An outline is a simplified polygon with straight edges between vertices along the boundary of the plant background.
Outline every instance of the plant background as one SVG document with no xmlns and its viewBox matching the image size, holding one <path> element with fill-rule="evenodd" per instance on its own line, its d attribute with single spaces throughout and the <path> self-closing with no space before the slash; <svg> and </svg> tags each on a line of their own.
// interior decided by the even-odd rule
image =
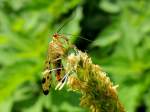
<svg viewBox="0 0 150 112">
<path fill-rule="evenodd" d="M 70 18 L 70 22 L 61 29 L 62 34 L 68 33 L 74 35 L 79 35 L 92 41 L 89 42 L 82 39 L 77 36 L 68 36 L 70 41 L 75 44 L 80 49 L 89 53 L 94 63 L 99 64 L 108 74 L 114 84 L 119 84 L 118 93 L 121 101 L 128 112 L 150 112 L 150 37 L 150 0 L 0 0 L 0 112 L 82 112 L 88 112 L 88 110 L 80 107 L 79 102 L 80 94 L 69 92 L 64 89 L 61 91 L 55 91 L 53 88 L 48 96 L 44 96 L 42 93 L 40 79 L 41 81 L 41 73 L 43 69 L 48 43 L 51 39 L 52 35 L 58 30 L 62 24 Z"/>
</svg>

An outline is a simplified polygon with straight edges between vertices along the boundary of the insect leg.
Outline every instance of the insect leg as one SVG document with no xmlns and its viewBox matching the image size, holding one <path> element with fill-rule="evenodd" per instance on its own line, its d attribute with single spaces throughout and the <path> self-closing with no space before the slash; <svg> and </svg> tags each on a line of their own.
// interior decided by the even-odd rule
<svg viewBox="0 0 150 112">
<path fill-rule="evenodd" d="M 68 79 L 68 77 L 70 73 L 71 72 L 68 72 L 56 86 L 55 89 L 56 91 L 57 89 L 60 90 L 63 88 L 66 83 Z"/>
</svg>

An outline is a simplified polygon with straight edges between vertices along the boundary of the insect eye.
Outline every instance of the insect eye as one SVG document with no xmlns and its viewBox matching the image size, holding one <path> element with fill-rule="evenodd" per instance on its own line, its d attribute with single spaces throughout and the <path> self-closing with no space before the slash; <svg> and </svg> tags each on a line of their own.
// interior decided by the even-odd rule
<svg viewBox="0 0 150 112">
<path fill-rule="evenodd" d="M 46 79 L 44 77 L 42 80 L 42 84 L 45 83 Z"/>
<path fill-rule="evenodd" d="M 58 38 L 58 34 L 54 34 L 53 37 L 57 39 Z"/>
<path fill-rule="evenodd" d="M 53 37 L 57 37 L 56 33 L 55 35 L 54 33 Z"/>
</svg>

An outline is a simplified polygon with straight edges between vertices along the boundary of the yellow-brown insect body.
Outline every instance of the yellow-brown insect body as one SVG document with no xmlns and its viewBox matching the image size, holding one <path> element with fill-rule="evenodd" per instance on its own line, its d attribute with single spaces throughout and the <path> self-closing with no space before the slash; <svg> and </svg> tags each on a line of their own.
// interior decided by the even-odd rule
<svg viewBox="0 0 150 112">
<path fill-rule="evenodd" d="M 43 93 L 46 95 L 49 93 L 49 90 L 51 86 L 52 80 L 52 74 L 51 76 L 52 72 L 51 74 L 52 70 L 54 70 L 55 68 L 56 74 L 56 78 L 59 82 L 61 79 L 61 74 L 63 66 L 62 65 L 62 59 L 67 49 L 68 40 L 63 36 L 62 35 L 54 34 L 53 37 L 52 41 L 49 43 L 48 50 L 47 58 L 45 64 L 45 68 L 43 73 L 42 84 Z"/>
</svg>

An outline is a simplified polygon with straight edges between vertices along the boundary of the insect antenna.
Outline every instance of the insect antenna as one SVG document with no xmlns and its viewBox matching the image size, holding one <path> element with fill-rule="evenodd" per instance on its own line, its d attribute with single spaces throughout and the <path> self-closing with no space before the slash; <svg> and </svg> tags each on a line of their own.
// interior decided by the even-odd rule
<svg viewBox="0 0 150 112">
<path fill-rule="evenodd" d="M 59 27 L 56 33 L 59 33 L 65 25 L 66 25 L 74 18 L 75 14 L 73 16 L 65 21 L 64 24 Z"/>
<path fill-rule="evenodd" d="M 92 42 L 92 40 L 85 38 L 79 35 L 74 35 L 66 33 L 62 33 L 65 35 L 73 36 L 78 37 L 89 42 Z"/>
</svg>

